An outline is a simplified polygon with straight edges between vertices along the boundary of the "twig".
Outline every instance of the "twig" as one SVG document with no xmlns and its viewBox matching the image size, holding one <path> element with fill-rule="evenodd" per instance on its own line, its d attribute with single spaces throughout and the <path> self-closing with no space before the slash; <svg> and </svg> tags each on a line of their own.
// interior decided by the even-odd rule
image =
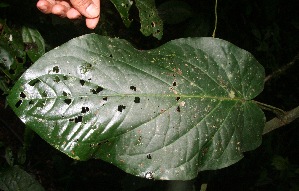
<svg viewBox="0 0 299 191">
<path fill-rule="evenodd" d="M 266 122 L 265 127 L 263 131 L 263 135 L 278 128 L 288 124 L 298 118 L 299 118 L 299 106 L 285 113 L 285 115 L 280 118 L 281 117 L 276 117 L 272 119 L 271 120 Z"/>
<path fill-rule="evenodd" d="M 293 66 L 295 62 L 299 59 L 299 53 L 297 53 L 297 55 L 291 60 L 293 61 L 291 61 L 284 66 L 275 71 L 271 74 L 266 77 L 264 81 L 265 82 L 266 82 L 273 78 L 274 77 L 279 75 L 284 72 L 292 66 Z"/>
<path fill-rule="evenodd" d="M 218 1 L 216 0 L 215 1 L 215 26 L 213 32 L 212 37 L 215 38 L 215 34 L 216 32 L 218 19 L 217 10 Z"/>
</svg>

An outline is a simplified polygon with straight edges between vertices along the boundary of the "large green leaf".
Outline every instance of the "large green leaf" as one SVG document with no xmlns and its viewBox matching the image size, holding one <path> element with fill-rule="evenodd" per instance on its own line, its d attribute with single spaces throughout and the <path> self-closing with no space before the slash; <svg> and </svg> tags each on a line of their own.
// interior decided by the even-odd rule
<svg viewBox="0 0 299 191">
<path fill-rule="evenodd" d="M 76 38 L 44 55 L 29 69 L 24 74 L 14 86 L 8 99 L 10 105 L 23 122 L 35 131 L 44 139 L 59 150 L 76 159 L 85 160 L 92 158 L 99 158 L 112 163 L 127 172 L 142 177 L 160 179 L 179 179 L 183 180 L 195 178 L 199 171 L 226 167 L 240 160 L 243 156 L 243 152 L 254 149 L 260 145 L 262 132 L 265 123 L 264 114 L 251 99 L 263 90 L 264 69 L 251 54 L 223 40 L 212 38 L 191 38 L 174 40 L 156 49 L 147 51 L 136 50 L 127 41 L 90 34 Z"/>
</svg>

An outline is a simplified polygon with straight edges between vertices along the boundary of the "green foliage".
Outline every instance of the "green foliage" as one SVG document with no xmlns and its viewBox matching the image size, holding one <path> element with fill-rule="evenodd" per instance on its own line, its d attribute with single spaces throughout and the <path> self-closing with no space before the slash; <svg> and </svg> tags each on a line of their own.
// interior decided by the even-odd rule
<svg viewBox="0 0 299 191">
<path fill-rule="evenodd" d="M 27 191 L 44 191 L 44 188 L 29 174 L 28 173 L 17 166 L 13 166 L 4 170 L 0 170 L 0 189 L 4 191 L 14 191 L 18 190 Z"/>
<path fill-rule="evenodd" d="M 25 26 L 21 29 L 10 28 L 4 21 L 0 20 L 0 25 L 2 26 L 0 38 L 0 88 L 6 95 L 9 91 L 10 87 L 21 75 L 25 70 L 25 64 L 34 62 L 41 56 L 45 53 L 45 44 L 43 39 L 39 32 L 35 29 L 30 28 Z M 28 61 L 26 56 L 27 54 L 29 59 Z"/>
<path fill-rule="evenodd" d="M 141 31 L 143 35 L 147 36 L 152 35 L 158 39 L 161 39 L 163 34 L 163 23 L 161 19 L 158 14 L 158 12 L 155 5 L 155 1 L 153 0 L 134 0 L 139 11 L 139 14 L 141 26 L 140 32 Z M 129 11 L 133 3 L 133 1 L 129 0 L 111 0 L 111 1 L 115 6 L 118 10 L 122 18 L 124 23 L 127 27 L 129 26 L 131 22 L 129 18 Z"/>
<path fill-rule="evenodd" d="M 94 35 L 87 35 L 76 38 L 48 53 L 27 70 L 14 87 L 8 97 L 9 104 L 20 118 L 25 123 L 53 146 L 73 158 L 83 160 L 91 158 L 99 158 L 112 163 L 129 173 L 139 176 L 158 179 L 191 179 L 197 176 L 198 171 L 221 168 L 231 165 L 242 158 L 242 152 L 254 149 L 261 144 L 261 134 L 265 123 L 263 112 L 250 100 L 259 94 L 263 88 L 264 70 L 251 54 L 225 41 L 212 38 L 194 38 L 174 40 L 156 49 L 148 51 L 139 51 L 123 40 L 107 38 Z"/>
<path fill-rule="evenodd" d="M 31 60 L 33 62 L 37 61 L 38 58 L 42 56 L 45 52 L 45 45 L 44 40 L 38 30 L 27 27 L 23 27 L 22 30 L 22 37 L 25 47 L 24 47 L 27 54 Z"/>
<path fill-rule="evenodd" d="M 167 1 L 158 6 L 158 11 L 160 16 L 165 24 L 177 24 L 182 22 L 191 17 L 195 14 L 193 11 L 191 6 L 187 3 L 183 1 L 179 1 L 175 0 L 173 1 Z"/>
</svg>

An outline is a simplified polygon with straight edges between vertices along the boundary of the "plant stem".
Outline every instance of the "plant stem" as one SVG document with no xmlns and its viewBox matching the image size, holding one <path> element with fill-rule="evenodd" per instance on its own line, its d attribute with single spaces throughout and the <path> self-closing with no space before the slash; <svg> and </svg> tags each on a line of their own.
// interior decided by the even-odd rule
<svg viewBox="0 0 299 191">
<path fill-rule="evenodd" d="M 213 32 L 212 37 L 215 38 L 215 34 L 216 32 L 218 19 L 217 10 L 218 0 L 215 0 L 215 26 Z"/>
<path fill-rule="evenodd" d="M 263 135 L 272 131 L 287 124 L 288 124 L 298 118 L 299 118 L 299 106 L 287 112 L 285 112 L 284 116 L 280 117 L 276 117 L 272 119 L 271 120 L 266 122 L 265 127 L 263 131 Z"/>
<path fill-rule="evenodd" d="M 284 72 L 292 66 L 293 66 L 296 61 L 299 60 L 299 53 L 297 53 L 297 55 L 288 63 L 284 66 L 275 71 L 271 74 L 266 77 L 264 81 L 265 82 L 266 82 L 273 78 L 274 77 L 278 76 Z"/>
<path fill-rule="evenodd" d="M 281 117 L 285 116 L 286 112 L 283 110 L 279 108 L 269 105 L 256 101 L 253 100 L 253 102 L 255 102 L 261 109 L 265 110 L 270 111 L 276 115 L 280 118 L 283 118 Z"/>
</svg>

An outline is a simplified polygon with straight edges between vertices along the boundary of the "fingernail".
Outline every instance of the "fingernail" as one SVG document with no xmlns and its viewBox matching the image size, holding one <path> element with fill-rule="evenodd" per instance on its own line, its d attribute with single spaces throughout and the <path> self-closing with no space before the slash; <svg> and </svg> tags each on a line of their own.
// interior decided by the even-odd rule
<svg viewBox="0 0 299 191">
<path fill-rule="evenodd" d="M 91 18 L 97 17 L 99 14 L 99 9 L 94 4 L 90 4 L 87 8 L 86 10 L 87 14 L 89 14 Z"/>
</svg>

